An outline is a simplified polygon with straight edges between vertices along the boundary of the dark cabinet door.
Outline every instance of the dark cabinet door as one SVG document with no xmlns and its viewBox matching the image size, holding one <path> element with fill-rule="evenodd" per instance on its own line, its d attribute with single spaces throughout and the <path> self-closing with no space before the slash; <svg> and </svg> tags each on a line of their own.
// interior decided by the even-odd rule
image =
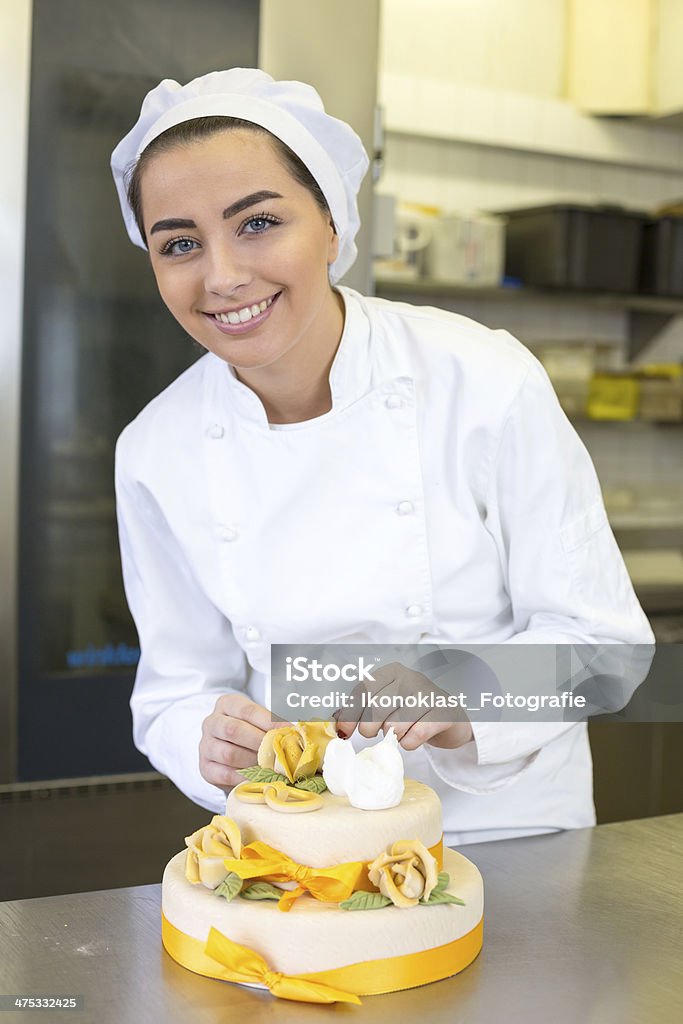
<svg viewBox="0 0 683 1024">
<path fill-rule="evenodd" d="M 214 69 L 257 65 L 259 3 L 243 0 L 33 0 L 21 423 L 18 776 L 20 781 L 128 772 L 150 768 L 132 744 L 128 703 L 138 654 L 136 632 L 127 610 L 120 577 L 113 489 L 114 442 L 125 423 L 201 353 L 162 307 L 144 251 L 132 247 L 125 232 L 109 168 L 110 150 L 136 120 L 143 94 L 164 77 L 184 82 Z"/>
</svg>

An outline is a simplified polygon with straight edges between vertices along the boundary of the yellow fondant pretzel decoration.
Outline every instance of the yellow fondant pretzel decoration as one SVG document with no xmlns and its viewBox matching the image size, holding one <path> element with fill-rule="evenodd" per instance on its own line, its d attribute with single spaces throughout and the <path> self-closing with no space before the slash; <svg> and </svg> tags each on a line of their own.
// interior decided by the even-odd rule
<svg viewBox="0 0 683 1024">
<path fill-rule="evenodd" d="M 243 802 L 252 803 L 265 803 L 273 810 L 286 813 L 300 813 L 318 810 L 324 805 L 320 795 L 309 791 L 292 787 L 281 781 L 275 781 L 266 783 L 256 783 L 248 782 L 238 785 L 234 791 L 235 797 Z"/>
</svg>

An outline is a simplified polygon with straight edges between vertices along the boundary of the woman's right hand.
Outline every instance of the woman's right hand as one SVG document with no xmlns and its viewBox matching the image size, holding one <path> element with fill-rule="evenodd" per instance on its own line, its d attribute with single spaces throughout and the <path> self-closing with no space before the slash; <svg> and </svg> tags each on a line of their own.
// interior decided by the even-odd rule
<svg viewBox="0 0 683 1024">
<path fill-rule="evenodd" d="M 202 727 L 202 736 L 199 746 L 199 765 L 201 774 L 208 783 L 226 790 L 245 781 L 244 776 L 238 774 L 238 769 L 256 765 L 259 745 L 267 731 L 285 722 L 274 723 L 268 710 L 240 693 L 223 694 L 216 703 L 213 713 L 204 720 Z"/>
</svg>

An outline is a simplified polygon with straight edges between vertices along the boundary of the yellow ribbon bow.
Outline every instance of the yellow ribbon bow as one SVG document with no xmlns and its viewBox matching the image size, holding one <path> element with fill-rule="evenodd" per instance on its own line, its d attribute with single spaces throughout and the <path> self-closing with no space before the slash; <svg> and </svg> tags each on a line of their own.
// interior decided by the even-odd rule
<svg viewBox="0 0 683 1024">
<path fill-rule="evenodd" d="M 265 843 L 257 841 L 242 848 L 241 859 L 224 859 L 224 866 L 228 872 L 233 872 L 243 879 L 259 878 L 272 882 L 297 881 L 299 886 L 294 890 L 285 890 L 278 903 L 279 910 L 289 911 L 297 899 L 307 891 L 316 899 L 326 902 L 340 902 L 350 897 L 366 868 L 365 862 L 350 862 L 329 868 L 319 869 L 299 864 L 284 854 Z"/>
<path fill-rule="evenodd" d="M 304 1002 L 327 1004 L 337 1002 L 345 1002 L 361 1005 L 361 1000 L 356 995 L 319 982 L 312 981 L 271 971 L 264 959 L 252 949 L 234 942 L 215 928 L 211 928 L 205 947 L 205 954 L 220 963 L 229 973 L 221 975 L 228 980 L 240 983 L 265 985 L 275 997 Z"/>
</svg>

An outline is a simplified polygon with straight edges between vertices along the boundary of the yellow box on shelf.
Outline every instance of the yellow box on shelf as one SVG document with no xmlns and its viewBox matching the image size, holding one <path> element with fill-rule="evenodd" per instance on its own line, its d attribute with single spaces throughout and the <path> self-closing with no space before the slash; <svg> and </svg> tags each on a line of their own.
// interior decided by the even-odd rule
<svg viewBox="0 0 683 1024">
<path fill-rule="evenodd" d="M 587 417 L 597 420 L 612 420 L 623 421 L 635 419 L 638 415 L 640 395 L 640 381 L 634 373 L 596 373 L 591 380 L 586 411 Z"/>
<path fill-rule="evenodd" d="M 683 364 L 679 363 L 664 363 L 660 364 L 643 364 L 637 367 L 638 374 L 642 377 L 648 378 L 652 377 L 657 378 L 663 378 L 671 380 L 680 380 L 683 376 Z"/>
<path fill-rule="evenodd" d="M 657 422 L 678 422 L 683 420 L 683 383 L 677 380 L 660 378 L 649 378 L 641 381 L 640 415 L 642 419 Z"/>
</svg>

